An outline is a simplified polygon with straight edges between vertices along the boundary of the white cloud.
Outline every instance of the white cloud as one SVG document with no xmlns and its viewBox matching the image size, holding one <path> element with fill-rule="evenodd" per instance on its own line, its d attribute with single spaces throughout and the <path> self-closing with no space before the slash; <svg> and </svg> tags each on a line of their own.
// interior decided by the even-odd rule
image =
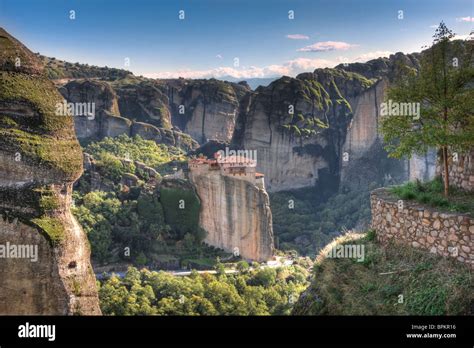
<svg viewBox="0 0 474 348">
<path fill-rule="evenodd" d="M 466 16 L 468 17 L 464 17 L 456 18 L 456 21 L 461 22 L 474 22 L 474 17 Z"/>
<path fill-rule="evenodd" d="M 259 78 L 285 76 L 295 76 L 303 72 L 311 72 L 318 68 L 333 67 L 341 63 L 358 62 L 363 62 L 380 57 L 388 56 L 393 53 L 389 51 L 374 51 L 361 54 L 354 59 L 340 56 L 334 59 L 315 59 L 299 57 L 280 64 L 267 65 L 262 67 L 252 66 L 238 68 L 221 66 L 216 68 L 204 70 L 193 70 L 185 69 L 173 71 L 162 72 L 143 74 L 147 77 L 152 78 L 176 78 L 180 77 L 192 79 L 205 78 L 221 78 L 229 76 L 238 79 Z"/>
<path fill-rule="evenodd" d="M 343 50 L 347 50 L 353 47 L 355 47 L 358 45 L 351 44 L 344 42 L 330 41 L 327 41 L 323 42 L 318 42 L 308 46 L 299 49 L 296 51 L 305 52 L 322 52 L 326 51 Z"/>
<path fill-rule="evenodd" d="M 216 58 L 221 59 L 223 58 L 221 54 L 217 54 L 216 57 Z"/>
<path fill-rule="evenodd" d="M 433 28 L 434 29 L 438 28 L 439 25 L 435 24 L 434 25 L 430 25 L 429 28 Z"/>
<path fill-rule="evenodd" d="M 390 51 L 375 51 L 371 52 L 363 53 L 351 61 L 356 62 L 367 62 L 367 61 L 381 57 L 387 57 L 394 53 Z"/>
<path fill-rule="evenodd" d="M 232 67 L 221 67 L 205 70 L 190 70 L 186 69 L 174 71 L 143 74 L 147 77 L 152 78 L 177 78 L 179 77 L 195 79 L 200 78 L 221 78 L 226 76 L 230 76 L 239 79 L 272 77 L 285 75 L 290 76 L 295 76 L 302 72 L 312 71 L 317 68 L 332 67 L 338 64 L 338 60 L 334 61 L 323 59 L 296 58 L 283 63 L 284 64 L 277 64 L 260 67 L 253 66 L 236 69 Z"/>
<path fill-rule="evenodd" d="M 308 40 L 309 38 L 309 36 L 301 34 L 288 34 L 290 35 L 286 35 L 286 38 L 294 40 Z"/>
</svg>

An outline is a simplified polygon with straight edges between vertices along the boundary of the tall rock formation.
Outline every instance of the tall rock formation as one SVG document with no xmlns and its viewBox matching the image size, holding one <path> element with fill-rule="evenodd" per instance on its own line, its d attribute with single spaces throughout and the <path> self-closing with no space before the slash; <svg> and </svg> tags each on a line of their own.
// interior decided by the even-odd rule
<svg viewBox="0 0 474 348">
<path fill-rule="evenodd" d="M 95 278 L 90 262 L 90 251 L 86 237 L 70 211 L 72 184 L 82 174 L 82 153 L 74 133 L 72 117 L 56 115 L 56 105 L 64 100 L 54 86 L 43 74 L 42 67 L 36 56 L 4 30 L 0 29 L 0 240 L 0 314 L 100 314 Z"/>
<path fill-rule="evenodd" d="M 331 69 L 321 69 L 311 73 L 300 74 L 296 78 L 284 77 L 271 83 L 267 88 L 259 87 L 242 108 L 244 111 L 239 116 L 233 141 L 238 146 L 248 150 L 258 150 L 257 169 L 266 175 L 267 187 L 269 191 L 286 190 L 312 186 L 317 182 L 325 181 L 329 185 L 337 185 L 340 171 L 340 157 L 352 111 L 351 103 L 360 93 L 371 85 L 370 81 L 357 74 Z"/>
<path fill-rule="evenodd" d="M 232 253 L 238 253 L 241 257 L 248 260 L 265 261 L 273 256 L 274 248 L 272 220 L 269 197 L 263 185 L 263 178 L 261 183 L 256 183 L 250 176 L 248 180 L 238 176 L 224 175 L 221 170 L 209 169 L 205 163 L 196 168 L 190 167 L 189 179 L 194 185 L 201 202 L 200 225 L 208 233 L 205 240 L 209 244 L 223 249 Z M 251 174 L 255 177 L 255 171 Z"/>
<path fill-rule="evenodd" d="M 400 75 L 402 68 L 419 69 L 419 53 L 405 55 L 399 52 L 387 58 L 379 58 L 363 63 L 355 63 L 337 66 L 336 68 L 359 74 L 376 82 L 369 88 L 365 90 L 353 101 L 353 113 L 342 152 L 347 154 L 348 160 L 342 162 L 341 175 L 341 186 L 348 188 L 367 188 L 369 184 L 374 183 L 381 185 L 388 185 L 414 179 L 428 180 L 434 177 L 436 158 L 434 151 L 430 151 L 425 155 L 415 155 L 411 159 L 397 160 L 389 158 L 384 148 L 382 136 L 379 131 L 379 127 L 381 120 L 381 106 L 386 100 L 386 90 L 396 77 Z"/>
</svg>

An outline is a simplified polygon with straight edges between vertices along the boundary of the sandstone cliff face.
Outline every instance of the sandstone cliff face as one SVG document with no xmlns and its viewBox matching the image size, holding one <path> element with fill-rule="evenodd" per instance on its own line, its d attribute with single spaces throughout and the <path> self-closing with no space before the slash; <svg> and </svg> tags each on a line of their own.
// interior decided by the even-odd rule
<svg viewBox="0 0 474 348">
<path fill-rule="evenodd" d="M 210 139 L 229 141 L 233 134 L 236 119 L 239 109 L 239 101 L 249 89 L 248 86 L 215 80 L 159 80 L 153 81 L 136 78 L 131 78 L 110 82 L 89 79 L 78 81 L 72 81 L 61 87 L 60 92 L 69 102 L 78 103 L 95 103 L 96 111 L 96 118 L 92 121 L 83 116 L 75 119 L 76 134 L 80 138 L 99 138 L 127 133 L 127 129 L 135 122 L 159 129 L 158 133 L 165 134 L 165 138 L 175 138 L 172 143 L 184 143 L 184 134 L 175 130 L 171 130 L 172 125 L 183 131 L 199 142 L 204 142 Z M 187 149 L 193 149 L 197 147 L 188 140 L 189 145 Z"/>
<path fill-rule="evenodd" d="M 188 81 L 172 80 L 166 81 L 172 114 L 173 125 L 178 127 L 185 132 L 189 134 L 200 143 L 205 143 L 208 139 L 226 141 L 230 141 L 232 137 L 239 108 L 239 100 L 248 91 L 248 87 L 241 85 L 211 79 L 209 80 L 196 80 Z"/>
<path fill-rule="evenodd" d="M 364 63 L 359 63 L 341 64 L 335 67 L 341 69 L 359 74 L 370 79 L 379 79 L 386 78 L 391 81 L 400 74 L 400 68 L 407 67 L 415 69 L 419 69 L 420 65 L 419 59 L 421 54 L 419 53 L 405 54 L 398 52 L 387 57 L 374 59 Z"/>
<path fill-rule="evenodd" d="M 72 81 L 61 87 L 60 91 L 67 101 L 73 103 L 95 103 L 95 118 L 81 117 L 74 117 L 76 134 L 79 139 L 92 139 L 97 140 L 106 137 L 115 137 L 122 134 L 130 136 L 139 135 L 145 139 L 182 148 L 186 151 L 197 148 L 198 144 L 189 135 L 170 129 L 168 108 L 164 106 L 167 101 L 167 97 L 153 85 L 146 85 L 142 83 L 136 85 L 114 86 L 104 81 L 85 80 L 81 81 Z M 133 121 L 136 119 L 145 119 L 149 123 Z M 153 124 L 163 125 L 165 127 L 158 127 Z"/>
<path fill-rule="evenodd" d="M 262 87 L 240 99 L 239 113 L 233 138 L 234 146 L 258 151 L 258 170 L 265 173 L 268 191 L 278 191 L 311 186 L 317 184 L 346 187 L 351 189 L 366 188 L 372 183 L 383 185 L 404 181 L 410 178 L 431 179 L 434 174 L 435 155 L 432 151 L 425 156 L 416 156 L 410 160 L 397 160 L 388 158 L 379 130 L 381 104 L 384 100 L 386 90 L 390 82 L 399 72 L 401 65 L 414 69 L 419 68 L 418 54 L 405 55 L 398 53 L 387 58 L 381 58 L 365 63 L 357 63 L 346 66 L 341 65 L 334 69 L 318 69 L 311 73 L 300 74 L 295 78 L 283 77 L 266 87 Z M 294 115 L 289 114 L 289 106 L 294 107 Z"/>
<path fill-rule="evenodd" d="M 51 82 L 44 77 L 40 63 L 30 51 L 0 28 L 0 110 L 0 244 L 6 248 L 27 245 L 37 250 L 37 259 L 9 257 L 0 258 L 0 275 L 2 282 L 0 289 L 0 314 L 100 314 L 95 279 L 90 263 L 90 250 L 84 233 L 70 213 L 72 184 L 82 174 L 82 160 L 81 151 L 74 134 L 73 121 L 70 116 L 59 116 L 55 114 L 56 104 L 62 102 L 61 96 Z"/>
<path fill-rule="evenodd" d="M 95 104 L 95 108 L 100 112 L 105 111 L 115 115 L 120 115 L 116 93 L 107 82 L 95 80 L 76 80 L 68 83 L 67 85 L 60 88 L 61 95 L 70 102 L 77 103 L 81 103 L 85 101 Z"/>
<path fill-rule="evenodd" d="M 171 129 L 171 115 L 168 107 L 169 103 L 167 95 L 161 89 L 159 83 L 148 81 L 141 81 L 141 82 L 130 84 L 114 84 L 114 89 L 118 96 L 118 104 L 121 114 L 131 118 L 137 121 L 149 123 L 157 127 L 167 129 Z"/>
<path fill-rule="evenodd" d="M 367 189 L 372 182 L 381 185 L 391 184 L 407 180 L 409 169 L 406 162 L 388 158 L 386 153 L 383 148 L 382 137 L 378 131 L 381 118 L 380 111 L 381 105 L 384 101 L 385 92 L 388 86 L 388 80 L 381 79 L 372 86 L 360 94 L 354 101 L 353 114 L 342 149 L 343 157 L 346 153 L 346 160 L 341 161 L 341 186 L 353 189 L 363 188 Z"/>
<path fill-rule="evenodd" d="M 431 180 L 435 176 L 436 151 L 430 151 L 425 155 L 414 155 L 411 159 L 397 160 L 388 158 L 383 146 L 382 137 L 378 130 L 381 118 L 381 105 L 385 100 L 386 90 L 396 77 L 400 75 L 402 69 L 420 69 L 420 53 L 404 54 L 399 52 L 387 58 L 379 58 L 363 63 L 352 63 L 345 66 L 341 64 L 335 68 L 357 73 L 363 76 L 377 81 L 372 87 L 365 91 L 355 100 L 354 114 L 348 129 L 343 151 L 348 153 L 349 161 L 342 163 L 341 182 L 342 186 L 354 188 L 367 187 L 372 181 L 382 185 L 387 185 L 415 179 L 426 180 Z"/>
<path fill-rule="evenodd" d="M 257 170 L 263 172 L 266 176 L 267 187 L 269 191 L 289 190 L 313 185 L 324 176 L 338 182 L 340 153 L 345 137 L 346 128 L 351 116 L 351 100 L 370 85 L 369 81 L 357 75 L 331 69 L 322 69 L 314 72 L 302 74 L 295 78 L 284 77 L 274 82 L 265 88 L 259 88 L 243 108 L 249 110 L 240 114 L 233 140 L 239 146 L 248 150 L 257 150 Z"/>
<path fill-rule="evenodd" d="M 200 224 L 208 233 L 205 241 L 209 244 L 233 253 L 237 250 L 243 259 L 262 261 L 270 259 L 274 252 L 272 221 L 269 198 L 266 191 L 244 180 L 222 175 L 218 171 L 204 174 L 195 173 L 191 171 L 189 176 L 196 189 L 201 202 Z"/>
</svg>

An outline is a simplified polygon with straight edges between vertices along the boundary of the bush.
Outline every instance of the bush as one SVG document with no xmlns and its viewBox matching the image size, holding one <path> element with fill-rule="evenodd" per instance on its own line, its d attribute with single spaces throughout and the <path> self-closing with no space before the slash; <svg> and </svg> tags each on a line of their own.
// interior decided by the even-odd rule
<svg viewBox="0 0 474 348">
<path fill-rule="evenodd" d="M 450 211 L 454 211 L 463 213 L 466 212 L 474 213 L 474 195 L 471 193 L 461 191 L 453 187 L 450 190 L 451 194 L 448 198 L 444 196 L 444 187 L 440 177 L 425 183 L 419 181 L 413 182 L 408 182 L 402 185 L 391 188 L 391 192 L 401 199 L 408 200 L 413 200 L 430 206 L 444 208 Z"/>
</svg>

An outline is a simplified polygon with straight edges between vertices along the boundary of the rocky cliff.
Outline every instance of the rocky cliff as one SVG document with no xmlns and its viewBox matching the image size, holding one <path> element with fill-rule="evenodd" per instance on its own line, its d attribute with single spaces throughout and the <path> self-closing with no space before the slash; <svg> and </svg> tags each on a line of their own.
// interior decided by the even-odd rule
<svg viewBox="0 0 474 348">
<path fill-rule="evenodd" d="M 398 53 L 387 58 L 381 58 L 364 63 L 341 65 L 333 69 L 317 69 L 312 73 L 299 74 L 296 78 L 284 77 L 273 82 L 267 87 L 260 87 L 253 93 L 241 99 L 239 116 L 236 125 L 233 140 L 234 146 L 258 151 L 258 170 L 265 173 L 269 191 L 287 190 L 320 184 L 324 186 L 355 188 L 367 188 L 370 183 L 384 184 L 398 182 L 417 177 L 424 179 L 434 176 L 435 156 L 432 152 L 425 156 L 401 161 L 387 158 L 379 131 L 380 109 L 385 97 L 385 91 L 402 67 L 419 68 L 418 54 L 405 55 Z"/>
<path fill-rule="evenodd" d="M 122 115 L 131 118 L 136 121 L 149 123 L 157 127 L 167 129 L 171 129 L 171 116 L 169 108 L 169 101 L 167 96 L 160 83 L 156 81 L 145 80 L 145 81 L 140 80 L 136 81 L 126 82 L 119 80 L 111 84 L 118 97 L 118 106 Z"/>
<path fill-rule="evenodd" d="M 380 185 L 385 185 L 402 182 L 411 179 L 427 180 L 434 177 L 436 155 L 433 151 L 421 156 L 414 156 L 408 160 L 397 160 L 388 158 L 383 146 L 382 137 L 379 131 L 379 126 L 381 118 L 381 104 L 386 101 L 386 91 L 389 86 L 400 73 L 402 69 L 419 69 L 419 61 L 420 53 L 408 54 L 397 53 L 387 58 L 379 58 L 363 63 L 355 63 L 337 66 L 336 68 L 359 74 L 376 82 L 369 88 L 363 91 L 353 102 L 353 112 L 342 151 L 347 154 L 347 161 L 342 161 L 341 176 L 341 186 L 351 188 L 367 188 L 370 183 L 374 182 Z"/>
<path fill-rule="evenodd" d="M 80 116 L 74 118 L 76 134 L 79 139 L 101 139 L 105 137 L 113 137 L 123 134 L 131 136 L 138 135 L 147 140 L 154 140 L 158 143 L 162 143 L 182 148 L 187 151 L 194 149 L 199 145 L 189 135 L 170 129 L 170 118 L 167 106 L 167 97 L 153 84 L 140 81 L 135 84 L 116 83 L 112 84 L 108 82 L 88 79 L 72 81 L 59 88 L 62 95 L 71 103 L 90 103 L 94 105 L 95 113 L 94 117 Z M 140 122 L 135 120 L 143 120 L 148 122 Z"/>
<path fill-rule="evenodd" d="M 64 100 L 53 85 L 44 75 L 41 64 L 29 50 L 5 31 L 0 29 L 0 213 L 0 276 L 2 280 L 0 287 L 0 314 L 100 314 L 95 279 L 90 263 L 90 251 L 86 237 L 70 212 L 72 184 L 82 174 L 82 154 L 74 133 L 73 120 L 68 116 L 59 116 L 56 112 L 56 106 Z"/>
<path fill-rule="evenodd" d="M 249 111 L 240 113 L 233 141 L 237 146 L 250 150 L 258 150 L 257 169 L 265 174 L 268 191 L 285 190 L 311 186 L 317 182 L 325 180 L 337 185 L 339 176 L 342 147 L 345 141 L 347 125 L 351 119 L 352 109 L 351 104 L 361 92 L 370 87 L 372 82 L 357 74 L 331 69 L 322 69 L 311 73 L 301 74 L 295 78 L 285 77 L 273 82 L 267 88 L 260 87 L 251 97 L 247 106 L 242 106 Z"/>
<path fill-rule="evenodd" d="M 190 135 L 199 142 L 203 143 L 210 139 L 215 140 L 230 141 L 232 137 L 239 108 L 239 102 L 246 92 L 250 90 L 248 86 L 241 84 L 230 83 L 212 79 L 208 80 L 166 80 L 172 115 L 173 124 Z"/>
<path fill-rule="evenodd" d="M 208 232 L 205 241 L 209 244 L 233 253 L 237 252 L 244 259 L 259 261 L 265 261 L 271 258 L 274 250 L 272 221 L 269 198 L 265 190 L 244 180 L 223 175 L 218 171 L 202 173 L 191 171 L 189 175 L 191 181 L 194 185 L 201 202 L 200 221 L 200 226 Z"/>
<path fill-rule="evenodd" d="M 295 78 L 283 77 L 253 92 L 245 82 L 233 83 L 213 79 L 203 80 L 176 79 L 154 80 L 113 72 L 110 81 L 87 80 L 70 82 L 61 89 L 64 96 L 72 102 L 97 101 L 98 116 L 96 120 L 75 119 L 78 138 L 112 136 L 124 133 L 141 135 L 168 144 L 184 144 L 186 150 L 196 148 L 197 144 L 185 139 L 183 133 L 189 134 L 194 140 L 202 144 L 210 140 L 232 143 L 231 146 L 259 151 L 258 170 L 265 173 L 269 192 L 312 186 L 318 183 L 335 187 L 365 188 L 371 183 L 384 184 L 402 181 L 411 178 L 431 178 L 434 173 L 434 154 L 403 161 L 388 159 L 378 131 L 381 104 L 387 87 L 403 69 L 418 69 L 421 53 L 406 54 L 397 53 L 387 58 L 379 58 L 364 63 L 342 64 L 332 69 L 317 69 L 311 73 L 303 73 Z M 91 85 L 97 91 L 91 93 Z"/>
</svg>

